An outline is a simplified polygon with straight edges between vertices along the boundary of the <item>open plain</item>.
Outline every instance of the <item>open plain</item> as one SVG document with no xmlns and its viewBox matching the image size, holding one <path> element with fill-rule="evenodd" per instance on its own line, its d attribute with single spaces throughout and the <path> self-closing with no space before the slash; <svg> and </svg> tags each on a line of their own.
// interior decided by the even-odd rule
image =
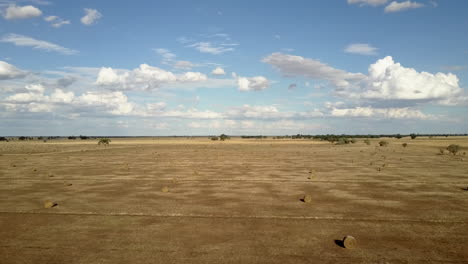
<svg viewBox="0 0 468 264">
<path fill-rule="evenodd" d="M 468 190 L 468 156 L 462 155 L 467 149 L 462 149 L 456 156 L 438 151 L 452 144 L 468 147 L 468 137 L 407 138 L 400 139 L 386 139 L 390 145 L 381 148 L 377 143 L 383 139 L 372 139 L 368 146 L 360 138 L 356 144 L 339 145 L 313 140 L 233 139 L 222 142 L 201 138 L 141 138 L 113 139 L 109 146 L 97 146 L 97 140 L 65 140 L 0 142 L 0 264 L 19 263 L 250 263 L 468 263 Z M 357 239 L 356 247 L 352 249 L 343 248 L 340 240 L 347 234 Z M 58 204 L 50 208 L 43 207 L 46 200 Z M 300 201 L 308 194 L 311 202 Z"/>
</svg>

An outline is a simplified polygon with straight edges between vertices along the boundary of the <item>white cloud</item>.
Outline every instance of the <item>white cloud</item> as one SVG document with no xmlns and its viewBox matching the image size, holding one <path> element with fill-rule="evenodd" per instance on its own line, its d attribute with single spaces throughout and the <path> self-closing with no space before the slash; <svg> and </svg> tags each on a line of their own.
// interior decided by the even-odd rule
<svg viewBox="0 0 468 264">
<path fill-rule="evenodd" d="M 70 24 L 70 21 L 66 20 L 62 21 L 55 23 L 52 24 L 52 27 L 59 28 L 64 25 Z"/>
<path fill-rule="evenodd" d="M 363 55 L 377 55 L 377 48 L 373 47 L 372 45 L 361 43 L 354 43 L 356 44 L 351 44 L 346 47 L 344 51 L 348 53 L 358 54 Z"/>
<path fill-rule="evenodd" d="M 224 75 L 226 74 L 223 68 L 219 67 L 217 67 L 210 73 L 213 75 Z"/>
<path fill-rule="evenodd" d="M 409 1 L 400 2 L 394 1 L 389 4 L 389 5 L 385 7 L 384 11 L 385 13 L 398 12 L 407 10 L 411 9 L 420 8 L 424 6 L 425 5 L 420 3 Z"/>
<path fill-rule="evenodd" d="M 10 64 L 4 61 L 0 61 L 0 80 L 4 80 L 11 79 L 20 78 L 26 76 L 27 73 L 25 71 L 21 70 Z"/>
<path fill-rule="evenodd" d="M 187 47 L 193 47 L 197 50 L 202 53 L 207 53 L 216 55 L 228 52 L 234 50 L 234 48 L 227 46 L 222 44 L 215 46 L 217 45 L 210 43 L 212 42 L 198 42 L 190 45 Z"/>
<path fill-rule="evenodd" d="M 318 61 L 297 56 L 287 55 L 278 53 L 274 53 L 263 59 L 264 62 L 271 64 L 278 69 L 286 76 L 301 76 L 313 79 L 329 80 L 336 88 L 335 90 L 338 95 L 355 99 L 378 100 L 397 100 L 434 101 L 440 103 L 461 101 L 453 99 L 461 96 L 463 91 L 459 86 L 457 76 L 453 74 L 418 72 L 412 68 L 405 68 L 400 64 L 393 61 L 392 57 L 388 56 L 383 59 L 378 60 L 375 64 L 370 65 L 368 76 L 360 73 L 351 73 L 333 68 Z"/>
<path fill-rule="evenodd" d="M 121 74 L 123 75 L 118 75 L 116 71 L 115 72 L 112 68 L 104 67 L 99 71 L 98 76 L 96 82 L 97 85 L 109 86 L 112 85 L 125 85 L 125 82 L 128 77 L 128 73 Z"/>
<path fill-rule="evenodd" d="M 25 86 L 26 90 L 32 93 L 40 93 L 40 94 L 44 93 L 45 89 L 43 85 L 39 84 L 30 84 Z"/>
<path fill-rule="evenodd" d="M 40 16 L 42 15 L 42 11 L 35 7 L 30 5 L 26 6 L 17 6 L 13 4 L 12 3 L 3 13 L 3 17 L 8 20 L 23 19 L 31 18 Z"/>
<path fill-rule="evenodd" d="M 365 75 L 359 74 L 351 73 L 331 67 L 317 60 L 305 58 L 304 57 L 278 53 L 272 53 L 272 54 L 264 58 L 263 62 L 270 64 L 280 71 L 284 75 L 287 77 L 302 76 L 313 79 L 326 80 L 338 87 L 345 87 L 350 85 L 350 82 L 362 79 Z"/>
<path fill-rule="evenodd" d="M 257 76 L 255 77 L 238 77 L 237 79 L 238 89 L 241 91 L 260 91 L 265 89 L 269 87 L 270 82 L 265 77 L 261 76 Z"/>
<path fill-rule="evenodd" d="M 179 76 L 178 76 L 177 80 L 183 82 L 196 82 L 205 81 L 207 80 L 207 76 L 205 74 L 198 72 L 187 72 L 183 74 Z"/>
<path fill-rule="evenodd" d="M 97 79 L 95 83 L 96 85 L 105 86 L 112 89 L 145 90 L 154 89 L 158 88 L 165 84 L 204 82 L 209 80 L 205 74 L 198 72 L 187 72 L 179 74 L 175 74 L 169 71 L 164 70 L 160 68 L 151 66 L 146 64 L 141 64 L 139 67 L 131 71 L 125 70 L 116 70 L 104 67 L 99 71 Z"/>
<path fill-rule="evenodd" d="M 179 60 L 181 61 L 176 61 L 173 66 L 174 66 L 174 68 L 178 69 L 189 70 L 194 67 L 196 66 L 196 65 L 189 61 L 185 61 Z"/>
<path fill-rule="evenodd" d="M 102 17 L 102 14 L 98 11 L 95 9 L 85 8 L 84 10 L 86 15 L 81 18 L 81 23 L 85 25 L 89 26 L 93 24 Z"/>
<path fill-rule="evenodd" d="M 177 110 L 169 110 L 161 113 L 156 116 L 165 117 L 177 118 L 196 119 L 213 119 L 222 118 L 223 116 L 222 114 L 215 112 L 207 110 L 203 111 L 198 110 L 198 109 L 193 108 L 185 111 Z"/>
<path fill-rule="evenodd" d="M 45 21 L 50 22 L 51 22 L 58 19 L 60 17 L 56 16 L 48 16 L 44 18 Z"/>
<path fill-rule="evenodd" d="M 41 40 L 38 40 L 30 37 L 17 34 L 8 34 L 1 38 L 0 42 L 11 43 L 17 46 L 22 46 L 31 47 L 34 49 L 36 49 L 48 51 L 52 51 L 67 55 L 71 55 L 79 53 L 78 51 L 60 46 L 56 44 Z"/>
<path fill-rule="evenodd" d="M 347 3 L 350 4 L 360 4 L 361 6 L 366 5 L 376 6 L 385 4 L 389 1 L 387 0 L 347 0 Z"/>
<path fill-rule="evenodd" d="M 416 109 L 412 109 L 407 107 L 403 108 L 383 108 L 361 107 L 354 108 L 342 108 L 344 109 L 333 108 L 330 115 L 336 117 L 354 117 L 373 118 L 396 119 L 420 119 L 424 120 L 431 119 L 435 119 L 435 117 L 431 115 L 427 115 Z"/>
<path fill-rule="evenodd" d="M 104 109 L 108 113 L 114 115 L 126 115 L 131 114 L 135 104 L 128 102 L 128 97 L 120 91 L 117 92 L 87 92 L 78 97 L 75 103 L 76 105 L 89 106 L 99 107 Z"/>
<path fill-rule="evenodd" d="M 75 97 L 73 92 L 64 92 L 63 90 L 59 89 L 55 89 L 54 93 L 51 94 L 50 98 L 52 102 L 57 103 L 71 103 Z"/>
<path fill-rule="evenodd" d="M 225 116 L 230 119 L 272 119 L 293 118 L 299 118 L 307 116 L 307 113 L 285 112 L 280 112 L 276 106 L 252 106 L 247 104 L 239 107 L 233 107 L 226 111 Z"/>
<path fill-rule="evenodd" d="M 165 64 L 168 64 L 172 62 L 176 57 L 176 55 L 168 50 L 169 49 L 160 48 L 156 48 L 158 49 L 154 49 L 155 52 L 161 56 L 162 56 L 163 60 L 161 61 Z"/>
<path fill-rule="evenodd" d="M 360 83 L 360 90 L 357 95 L 362 98 L 396 100 L 440 100 L 457 97 L 461 95 L 462 91 L 458 83 L 459 81 L 456 75 L 449 73 L 450 74 L 439 73 L 433 74 L 425 72 L 418 72 L 412 68 L 405 68 L 399 63 L 394 63 L 392 57 L 388 56 L 369 66 L 369 73 L 365 80 Z M 344 91 L 345 94 L 351 91 Z"/>
</svg>

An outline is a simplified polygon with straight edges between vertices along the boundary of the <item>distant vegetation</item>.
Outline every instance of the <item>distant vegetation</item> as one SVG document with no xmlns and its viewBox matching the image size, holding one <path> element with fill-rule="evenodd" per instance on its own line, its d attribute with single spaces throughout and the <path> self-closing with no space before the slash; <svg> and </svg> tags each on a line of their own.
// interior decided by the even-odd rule
<svg viewBox="0 0 468 264">
<path fill-rule="evenodd" d="M 106 146 L 110 144 L 109 143 L 112 141 L 108 138 L 102 138 L 98 141 L 98 145 L 102 145 Z"/>
<path fill-rule="evenodd" d="M 221 134 L 219 137 L 220 140 L 222 141 L 230 139 L 230 137 L 224 134 Z"/>
<path fill-rule="evenodd" d="M 449 145 L 446 149 L 451 153 L 454 155 L 456 155 L 460 149 L 460 146 L 455 144 L 450 144 L 452 145 Z"/>
<path fill-rule="evenodd" d="M 379 142 L 379 146 L 384 147 L 388 146 L 389 143 L 387 141 L 383 140 Z"/>
</svg>

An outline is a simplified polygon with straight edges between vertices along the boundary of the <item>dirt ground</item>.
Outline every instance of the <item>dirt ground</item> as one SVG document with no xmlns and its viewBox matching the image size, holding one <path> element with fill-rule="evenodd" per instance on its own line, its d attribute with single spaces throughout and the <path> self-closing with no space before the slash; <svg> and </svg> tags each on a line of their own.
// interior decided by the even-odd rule
<svg viewBox="0 0 468 264">
<path fill-rule="evenodd" d="M 214 142 L 208 139 L 166 138 L 113 139 L 109 146 L 97 146 L 97 140 L 62 140 L 17 142 L 0 142 L 0 263 L 58 263 L 354 263 L 468 263 L 468 190 L 468 156 L 462 154 L 468 149 L 462 149 L 458 156 L 439 153 L 439 149 L 454 143 L 468 147 L 468 137 L 420 138 L 387 139 L 389 146 L 380 148 L 374 138 L 368 146 L 361 140 L 351 145 L 338 145 L 312 140 L 233 139 L 223 142 Z M 357 247 L 353 249 L 342 248 L 340 241 L 346 234 L 357 238 Z M 43 208 L 46 200 L 58 203 L 54 208 Z M 309 204 L 301 200 L 307 193 L 313 198 Z"/>
</svg>

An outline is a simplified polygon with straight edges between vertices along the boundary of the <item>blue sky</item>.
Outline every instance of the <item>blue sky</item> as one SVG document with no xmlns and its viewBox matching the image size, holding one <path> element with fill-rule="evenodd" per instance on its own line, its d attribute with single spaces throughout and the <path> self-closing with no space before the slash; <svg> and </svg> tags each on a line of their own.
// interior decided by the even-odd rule
<svg viewBox="0 0 468 264">
<path fill-rule="evenodd" d="M 466 133 L 468 129 L 468 97 L 466 92 L 468 73 L 468 2 L 453 0 L 438 1 L 418 0 L 411 1 L 369 0 L 266 1 L 121 1 L 26 1 L 0 0 L 0 135 L 202 135 L 226 133 L 236 135 L 250 134 L 393 133 Z"/>
</svg>

